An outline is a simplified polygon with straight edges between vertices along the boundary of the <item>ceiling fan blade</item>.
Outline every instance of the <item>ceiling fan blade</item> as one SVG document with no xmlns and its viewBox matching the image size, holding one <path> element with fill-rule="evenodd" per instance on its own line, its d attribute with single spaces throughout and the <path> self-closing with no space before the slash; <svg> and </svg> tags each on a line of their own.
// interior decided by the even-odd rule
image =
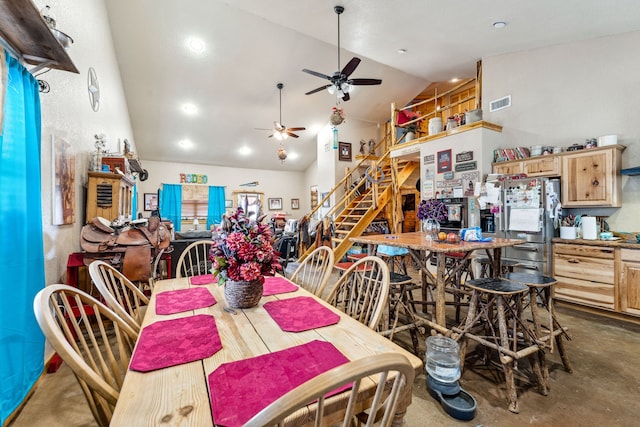
<svg viewBox="0 0 640 427">
<path fill-rule="evenodd" d="M 272 129 L 264 128 L 254 128 L 254 130 L 265 130 L 272 131 Z"/>
<path fill-rule="evenodd" d="M 298 138 L 299 136 L 294 133 L 287 131 L 286 130 L 287 135 L 294 138 Z"/>
<path fill-rule="evenodd" d="M 295 127 L 293 128 L 286 128 L 287 132 L 292 131 L 301 131 L 307 129 L 304 127 Z"/>
<path fill-rule="evenodd" d="M 341 72 L 341 74 L 342 74 L 346 77 L 350 76 L 355 70 L 361 61 L 358 57 L 353 57 L 345 66 Z"/>
<path fill-rule="evenodd" d="M 378 85 L 382 83 L 382 80 L 378 79 L 358 78 L 354 79 L 349 80 L 349 83 L 353 85 Z"/>
<path fill-rule="evenodd" d="M 327 84 L 327 85 L 317 88 L 306 93 L 304 94 L 307 95 L 308 95 L 316 93 L 326 89 L 334 85 L 330 84 Z"/>
<path fill-rule="evenodd" d="M 303 69 L 302 71 L 315 76 L 318 77 L 329 80 L 333 79 L 330 76 L 314 71 L 306 69 Z"/>
<path fill-rule="evenodd" d="M 343 97 L 342 98 L 343 101 L 346 101 L 350 100 L 350 96 L 349 93 L 344 93 Z"/>
</svg>

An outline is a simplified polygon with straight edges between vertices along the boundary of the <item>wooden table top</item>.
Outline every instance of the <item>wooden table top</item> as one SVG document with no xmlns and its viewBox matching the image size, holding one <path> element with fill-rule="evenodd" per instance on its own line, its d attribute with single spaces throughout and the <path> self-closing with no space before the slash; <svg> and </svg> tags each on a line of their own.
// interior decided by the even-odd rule
<svg viewBox="0 0 640 427">
<path fill-rule="evenodd" d="M 490 242 L 473 242 L 463 241 L 456 243 L 450 243 L 435 241 L 427 238 L 427 233 L 423 232 L 410 232 L 406 233 L 370 235 L 350 238 L 352 242 L 377 245 L 384 245 L 408 248 L 415 250 L 434 252 L 438 253 L 453 252 L 466 252 L 481 249 L 493 249 L 518 245 L 526 242 L 524 240 L 518 239 L 493 238 Z"/>
<path fill-rule="evenodd" d="M 213 425 L 207 381 L 207 376 L 222 364 L 281 350 L 317 340 L 329 341 L 350 360 L 386 352 L 400 352 L 408 358 L 418 374 L 422 372 L 422 360 L 301 288 L 294 292 L 263 297 L 257 307 L 242 310 L 236 309 L 237 316 L 223 310 L 226 305 L 223 288 L 215 284 L 204 285 L 214 296 L 218 303 L 210 307 L 169 315 L 156 315 L 155 310 L 156 293 L 193 287 L 188 278 L 164 280 L 156 283 L 143 323 L 143 327 L 158 321 L 202 314 L 210 314 L 215 318 L 223 349 L 206 359 L 144 373 L 128 370 L 111 423 L 120 426 L 176 425 L 204 427 Z M 301 296 L 312 297 L 340 315 L 340 321 L 334 325 L 302 332 L 283 332 L 263 307 L 266 302 Z"/>
</svg>

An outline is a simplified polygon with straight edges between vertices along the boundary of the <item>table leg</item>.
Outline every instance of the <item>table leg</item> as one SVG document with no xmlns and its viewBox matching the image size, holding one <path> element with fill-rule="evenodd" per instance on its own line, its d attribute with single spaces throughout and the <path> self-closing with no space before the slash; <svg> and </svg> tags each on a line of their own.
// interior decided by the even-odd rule
<svg viewBox="0 0 640 427">
<path fill-rule="evenodd" d="M 497 247 L 499 248 L 494 248 L 493 253 L 493 277 L 498 279 L 501 275 L 501 248 Z"/>
<path fill-rule="evenodd" d="M 446 315 L 445 310 L 446 306 L 445 297 L 445 277 L 444 279 L 445 271 L 445 252 L 437 252 L 437 272 L 436 277 L 435 300 L 436 323 L 442 326 L 446 326 Z"/>
</svg>

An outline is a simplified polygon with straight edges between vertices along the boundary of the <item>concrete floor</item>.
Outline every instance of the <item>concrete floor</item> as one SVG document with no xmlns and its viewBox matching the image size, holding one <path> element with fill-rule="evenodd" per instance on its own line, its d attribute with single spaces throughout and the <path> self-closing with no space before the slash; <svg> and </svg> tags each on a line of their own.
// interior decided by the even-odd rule
<svg viewBox="0 0 640 427">
<path fill-rule="evenodd" d="M 551 380 L 549 396 L 540 395 L 525 361 L 520 364 L 520 370 L 516 375 L 520 413 L 515 415 L 507 410 L 506 391 L 499 368 L 474 361 L 474 353 L 470 354 L 461 379 L 461 386 L 478 400 L 477 416 L 470 422 L 457 421 L 448 416 L 437 402 L 427 393 L 424 374 L 417 377 L 414 383 L 412 404 L 409 408 L 406 419 L 406 426 L 424 426 L 428 425 L 447 426 L 465 425 L 480 426 L 515 426 L 528 425 L 551 426 L 640 426 L 640 326 L 578 311 L 559 305 L 557 310 L 561 323 L 569 329 L 573 339 L 565 344 L 574 370 L 571 374 L 564 371 L 557 352 L 547 357 Z M 58 373 L 45 375 L 21 412 L 9 426 L 16 427 L 46 426 L 51 427 L 82 427 L 95 425 L 81 390 L 67 365 L 63 364 Z M 397 341 L 411 350 L 409 337 L 400 335 Z M 421 350 L 424 355 L 424 342 L 421 338 Z"/>
</svg>

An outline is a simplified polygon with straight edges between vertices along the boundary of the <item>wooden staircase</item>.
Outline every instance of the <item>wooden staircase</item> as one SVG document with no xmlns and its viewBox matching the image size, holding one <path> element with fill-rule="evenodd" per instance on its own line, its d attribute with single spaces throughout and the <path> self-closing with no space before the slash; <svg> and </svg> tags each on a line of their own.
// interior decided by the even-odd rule
<svg viewBox="0 0 640 427">
<path fill-rule="evenodd" d="M 395 201 L 395 195 L 398 194 L 397 190 L 418 166 L 417 162 L 397 162 L 393 166 L 391 160 L 379 164 L 375 172 L 370 171 L 374 169 L 369 169 L 370 176 L 374 175 L 373 180 L 377 181 L 376 186 L 370 185 L 365 192 L 355 198 L 334 218 L 334 236 L 332 240 L 335 259 L 339 260 L 344 257 L 353 244 L 349 238 L 360 236 L 367 228 L 381 213 L 384 209 Z"/>
<path fill-rule="evenodd" d="M 370 224 L 382 215 L 389 220 L 391 231 L 395 232 L 395 225 L 400 222 L 395 220 L 396 205 L 399 201 L 400 193 L 399 189 L 419 166 L 417 162 L 409 162 L 390 158 L 389 150 L 380 158 L 373 157 L 363 159 L 358 166 L 363 166 L 364 161 L 372 162 L 364 176 L 355 181 L 351 187 L 325 216 L 333 218 L 332 246 L 337 263 L 346 255 L 353 244 L 350 238 L 362 235 Z M 319 205 L 323 204 L 330 196 L 346 184 L 345 180 L 341 180 Z M 303 260 L 315 247 L 311 247 L 299 259 Z"/>
</svg>

